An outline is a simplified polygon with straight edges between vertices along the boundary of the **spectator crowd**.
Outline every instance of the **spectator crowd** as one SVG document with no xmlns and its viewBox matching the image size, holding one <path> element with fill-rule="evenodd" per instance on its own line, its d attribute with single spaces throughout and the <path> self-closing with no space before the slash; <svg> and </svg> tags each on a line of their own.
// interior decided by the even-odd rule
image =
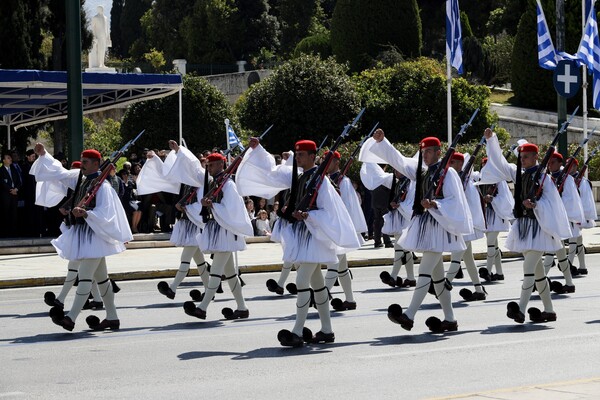
<svg viewBox="0 0 600 400">
<path fill-rule="evenodd" d="M 23 159 L 16 150 L 3 153 L 0 171 L 1 194 L 0 199 L 0 238 L 25 238 L 58 237 L 63 217 L 59 211 L 62 201 L 56 207 L 42 207 L 35 204 L 35 179 L 29 172 L 37 156 L 31 148 L 25 154 Z M 174 206 L 184 196 L 183 189 L 179 195 L 163 192 L 145 195 L 138 195 L 136 182 L 150 150 L 145 148 L 139 153 L 131 152 L 119 171 L 113 171 L 107 179 L 119 196 L 126 212 L 133 233 L 170 232 L 180 212 Z M 386 210 L 390 190 L 382 186 L 373 191 L 366 190 L 361 182 L 353 182 L 361 201 L 362 207 L 370 231 L 364 234 L 365 239 L 374 239 L 376 247 L 392 247 L 390 238 L 380 232 Z M 275 222 L 279 218 L 280 200 L 277 196 L 270 199 L 251 197 L 243 198 L 253 226 L 255 236 L 270 236 Z M 77 167 L 75 162 L 70 164 L 63 153 L 57 153 L 53 157 L 60 161 L 66 169 Z M 206 150 L 196 155 L 204 167 L 207 157 L 212 151 Z M 169 150 L 153 150 L 156 155 L 164 160 L 168 154 Z M 276 162 L 281 163 L 281 156 L 275 155 Z"/>
</svg>

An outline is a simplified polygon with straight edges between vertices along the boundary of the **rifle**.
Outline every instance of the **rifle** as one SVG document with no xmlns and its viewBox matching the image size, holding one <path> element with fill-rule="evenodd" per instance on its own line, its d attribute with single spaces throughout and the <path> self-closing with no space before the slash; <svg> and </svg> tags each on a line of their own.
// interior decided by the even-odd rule
<svg viewBox="0 0 600 400">
<path fill-rule="evenodd" d="M 237 155 L 221 175 L 216 179 L 215 186 L 210 190 L 204 194 L 204 200 L 213 200 L 222 192 L 223 188 L 227 182 L 236 172 L 241 163 L 244 156 L 250 147 L 246 147 L 241 153 Z M 268 132 L 274 127 L 272 125 L 266 129 L 258 139 L 260 140 L 265 137 Z M 203 213 L 206 207 L 202 207 Z"/>
<path fill-rule="evenodd" d="M 545 172 L 548 163 L 553 153 L 560 137 L 567 129 L 579 108 L 579 105 L 576 108 L 569 118 L 569 119 L 564 122 L 556 134 L 553 140 L 548 148 L 544 157 L 532 177 L 534 183 L 531 187 L 530 191 L 525 199 L 533 200 L 537 201 L 541 198 L 543 186 L 545 182 L 547 175 Z M 543 173 L 543 178 L 541 183 L 538 182 L 542 177 Z"/>
<path fill-rule="evenodd" d="M 592 132 L 588 137 L 584 138 L 575 151 L 572 156 L 569 157 L 563 168 L 560 172 L 556 179 L 556 185 L 560 194 L 562 194 L 564 187 L 565 182 L 566 184 L 566 179 L 574 163 L 576 158 L 583 147 L 589 140 L 590 136 L 593 135 L 595 128 Z"/>
<path fill-rule="evenodd" d="M 186 190 L 183 197 L 177 202 L 177 206 L 183 207 L 186 205 L 191 203 L 192 198 L 196 195 L 198 188 L 196 187 L 190 190 Z M 223 152 L 223 155 L 226 157 L 238 147 L 240 146 L 240 145 L 239 141 L 234 147 L 230 148 Z"/>
<path fill-rule="evenodd" d="M 408 190 L 408 188 L 411 182 L 409 178 L 403 177 L 404 180 L 402 184 L 398 189 L 398 195 L 392 200 L 397 204 L 398 204 L 404 201 L 406 197 Z"/>
<path fill-rule="evenodd" d="M 344 177 L 347 173 L 350 167 L 353 163 L 361 148 L 365 141 L 372 136 L 379 124 L 378 121 L 373 127 L 369 133 L 369 134 L 365 136 L 357 146 L 348 159 L 345 164 L 340 173 L 336 183 L 339 186 Z"/>
<path fill-rule="evenodd" d="M 600 147 L 596 147 L 590 154 L 587 159 L 582 166 L 577 175 L 575 179 L 575 182 L 578 188 L 580 188 L 579 187 L 591 160 L 596 154 L 599 150 L 600 152 Z"/>
<path fill-rule="evenodd" d="M 87 207 L 96 195 L 102 184 L 109 174 L 115 167 L 114 165 L 119 159 L 128 149 L 132 145 L 142 136 L 145 131 L 145 128 L 133 139 L 129 141 L 120 149 L 113 152 L 109 158 L 105 159 L 99 168 L 100 174 L 99 176 L 93 179 L 86 193 L 80 202 L 75 206 L 80 207 Z M 71 204 L 71 207 L 67 208 L 62 207 L 67 211 L 71 211 L 71 209 L 74 204 L 76 192 L 73 192 L 72 196 L 62 204 Z"/>
<path fill-rule="evenodd" d="M 352 123 L 345 126 L 343 131 L 332 146 L 322 162 L 319 165 L 318 169 L 310 177 L 306 185 L 307 190 L 306 193 L 297 206 L 295 211 L 307 211 L 312 207 L 316 199 L 317 194 L 327 173 L 330 164 L 334 153 L 346 136 L 348 136 L 351 129 L 356 127 L 366 108 L 363 108 L 354 119 Z"/>
<path fill-rule="evenodd" d="M 479 111 L 478 107 L 472 115 L 469 121 L 461 126 L 461 129 L 452 142 L 446 152 L 442 160 L 438 165 L 437 169 L 430 177 L 430 181 L 433 183 L 423 199 L 431 200 L 438 196 L 442 188 L 443 182 L 450 164 L 451 157 L 455 153 L 457 144 L 473 121 Z"/>
<path fill-rule="evenodd" d="M 465 187 L 468 180 L 470 176 L 473 165 L 478 154 L 481 150 L 486 141 L 485 137 L 482 137 L 469 159 L 467 163 L 459 173 L 463 187 Z"/>
</svg>

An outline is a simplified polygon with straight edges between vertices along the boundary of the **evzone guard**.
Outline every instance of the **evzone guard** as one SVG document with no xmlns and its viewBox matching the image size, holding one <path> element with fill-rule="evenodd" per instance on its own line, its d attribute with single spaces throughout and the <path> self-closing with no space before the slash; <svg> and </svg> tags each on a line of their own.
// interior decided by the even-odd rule
<svg viewBox="0 0 600 400">
<path fill-rule="evenodd" d="M 556 321 L 557 316 L 553 308 L 549 285 L 542 262 L 542 255 L 546 252 L 556 252 L 563 246 L 561 241 L 572 236 L 567 215 L 557 190 L 554 184 L 544 184 L 545 179 L 550 180 L 543 171 L 546 158 L 538 165 L 538 147 L 532 143 L 526 143 L 519 146 L 517 164 L 511 164 L 504 158 L 497 137 L 489 127 L 484 133 L 487 143 L 486 149 L 488 161 L 481 175 L 481 184 L 504 181 L 515 181 L 515 205 L 514 214 L 515 220 L 511 226 L 505 245 L 509 250 L 522 253 L 524 257 L 523 269 L 524 275 L 519 302 L 509 302 L 507 306 L 507 317 L 521 324 L 525 321 L 524 313 L 535 285 L 544 306 L 543 312 L 533 307 L 527 310 L 531 321 L 536 323 Z M 549 150 L 553 152 L 552 144 Z"/>
<path fill-rule="evenodd" d="M 66 297 L 78 279 L 79 262 L 75 260 L 68 260 L 67 272 L 64 282 L 58 297 L 51 290 L 44 293 L 44 301 L 48 306 L 52 307 L 56 306 L 64 309 L 64 305 Z M 47 198 L 55 198 L 56 193 L 48 188 L 49 182 L 41 182 L 37 187 L 37 204 L 42 206 L 49 207 L 55 206 L 58 199 L 47 201 Z M 67 192 L 67 200 L 60 206 L 59 211 L 63 216 L 64 220 L 60 227 L 61 232 L 63 232 L 71 227 L 72 218 L 74 218 L 70 212 L 71 205 L 67 203 L 73 192 L 70 188 Z M 85 302 L 83 309 L 99 310 L 104 308 L 101 294 L 95 279 L 92 283 L 92 287 L 91 294 L 94 300 Z M 81 161 L 73 161 L 70 170 L 74 174 L 80 175 Z M 116 284 L 113 284 L 113 291 L 117 293 Z M 63 193 L 60 189 L 57 193 Z"/>
<path fill-rule="evenodd" d="M 446 285 L 442 256 L 442 252 L 464 251 L 466 247 L 462 235 L 473 233 L 473 227 L 464 192 L 458 173 L 447 165 L 440 167 L 441 143 L 437 137 L 428 137 L 421 140 L 418 161 L 404 156 L 386 139 L 383 130 L 378 129 L 370 140 L 365 143 L 363 152 L 370 152 L 416 183 L 414 206 L 414 212 L 410 224 L 399 239 L 399 245 L 404 249 L 423 253 L 419 268 L 419 275 L 410 305 L 405 312 L 399 304 L 392 304 L 388 309 L 388 317 L 392 322 L 400 324 L 402 328 L 409 330 L 413 328 L 415 316 L 427 293 L 431 282 L 433 281 L 436 295 L 442 307 L 444 315 L 443 322 L 433 316 L 425 322 L 432 332 L 439 333 L 458 330 L 458 324 L 454 316 L 450 292 Z M 433 181 L 432 176 L 437 174 L 443 168 L 445 172 L 443 184 Z M 450 161 L 445 159 L 442 164 Z"/>
<path fill-rule="evenodd" d="M 107 273 L 106 256 L 117 254 L 125 250 L 124 243 L 133 240 L 127 217 L 116 192 L 104 179 L 112 167 L 112 163 L 100 174 L 101 153 L 93 149 L 85 150 L 81 155 L 81 180 L 75 175 L 62 167 L 61 163 L 48 154 L 42 144 L 37 143 L 34 150 L 39 157 L 32 169 L 40 181 L 60 182 L 64 187 L 74 189 L 73 206 L 70 212 L 75 218 L 74 225 L 51 242 L 60 257 L 79 263 L 79 283 L 71 310 L 66 316 L 61 307 L 53 307 L 49 313 L 54 323 L 69 331 L 73 330 L 78 316 L 90 293 L 93 279 L 98 283 L 106 310 L 106 319 L 100 321 L 96 316 L 89 316 L 86 320 L 91 330 L 119 329 L 120 325 L 114 301 L 114 293 Z"/>
<path fill-rule="evenodd" d="M 210 272 L 210 276 L 199 306 L 195 305 L 193 301 L 186 301 L 183 306 L 185 314 L 201 319 L 206 319 L 207 309 L 219 287 L 222 279 L 227 280 L 237 305 L 236 311 L 227 307 L 222 310 L 223 317 L 230 320 L 244 318 L 248 318 L 249 314 L 242 292 L 242 285 L 233 258 L 233 252 L 246 250 L 246 244 L 245 237 L 253 235 L 253 229 L 242 199 L 237 190 L 234 182 L 230 178 L 229 171 L 225 171 L 226 157 L 219 153 L 213 153 L 208 156 L 206 170 L 202 169 L 198 160 L 186 149 L 180 146 L 174 141 L 169 141 L 169 147 L 177 153 L 182 152 L 181 164 L 174 164 L 175 174 L 191 174 L 204 183 L 203 188 L 203 196 L 199 202 L 194 202 L 184 207 L 188 216 L 201 217 L 204 225 L 197 236 L 198 245 L 201 252 L 213 254 L 213 261 Z"/>
<path fill-rule="evenodd" d="M 340 164 L 341 156 L 339 152 L 334 151 L 331 159 L 329 168 L 327 172 L 330 180 L 339 191 L 342 201 L 347 210 L 356 233 L 359 246 L 365 243 L 361 232 L 367 232 L 368 228 L 361 208 L 359 198 L 349 178 L 340 169 Z M 345 295 L 345 301 L 335 297 L 331 302 L 332 308 L 337 311 L 353 310 L 356 309 L 357 305 L 353 295 L 352 282 L 352 277 L 347 258 L 347 253 L 352 249 L 339 248 L 337 252 L 338 256 L 338 262 L 327 265 L 327 272 L 325 276 L 325 283 L 329 291 L 331 291 L 337 278 Z M 324 154 L 325 159 L 329 152 Z"/>
<path fill-rule="evenodd" d="M 368 190 L 372 190 L 382 185 L 390 189 L 389 210 L 383 217 L 384 221 L 382 233 L 395 237 L 394 246 L 394 255 L 392 272 L 384 271 L 380 272 L 380 278 L 383 283 L 391 287 L 416 287 L 416 282 L 414 271 L 414 253 L 401 247 L 398 239 L 407 228 L 412 217 L 415 187 L 415 183 L 398 171 L 386 172 L 375 162 L 363 162 L 360 172 L 361 181 Z M 402 265 L 406 266 L 407 277 L 403 280 L 399 275 Z M 361 152 L 360 159 L 364 161 L 367 156 Z"/>
<path fill-rule="evenodd" d="M 471 172 L 472 164 L 476 155 L 476 151 L 472 156 L 468 165 L 464 166 L 465 156 L 461 153 L 455 151 L 450 160 L 450 166 L 458 172 L 464 189 L 468 208 L 468 212 L 470 212 L 473 225 L 473 233 L 462 236 L 466 246 L 466 250 L 459 250 L 451 252 L 451 261 L 450 266 L 446 274 L 446 279 L 449 283 L 450 287 L 457 274 L 461 269 L 461 261 L 465 262 L 468 274 L 475 288 L 475 293 L 466 288 L 461 289 L 459 293 L 464 300 L 469 302 L 485 300 L 487 294 L 480 281 L 472 250 L 472 241 L 483 238 L 486 226 L 479 194 L 471 178 Z M 484 145 L 481 142 L 479 146 Z"/>
<path fill-rule="evenodd" d="M 329 305 L 330 296 L 324 281 L 319 264 L 332 264 L 338 261 L 336 253 L 337 247 L 356 249 L 359 245 L 351 219 L 340 197 L 329 180 L 323 174 L 320 187 L 313 187 L 316 198 L 312 196 L 306 209 L 301 209 L 308 191 L 306 185 L 316 178 L 317 168 L 315 161 L 317 147 L 315 142 L 308 140 L 301 140 L 296 143 L 292 170 L 276 167 L 274 159 L 260 144 L 258 138 L 251 138 L 249 146 L 253 149 L 248 152 L 240 169 L 240 177 L 253 178 L 244 173 L 244 169 L 262 173 L 253 174 L 254 182 L 240 179 L 238 183 L 241 195 L 254 195 L 252 188 L 260 186 L 263 197 L 271 197 L 283 189 L 290 189 L 290 198 L 284 218 L 288 218 L 289 224 L 282 226 L 283 261 L 297 265 L 296 285 L 298 293 L 296 305 L 296 320 L 292 330 L 281 330 L 277 336 L 282 346 L 303 347 L 304 342 L 323 343 L 334 343 L 335 337 L 332 329 Z M 309 308 L 313 300 L 316 305 L 322 328 L 314 335 L 305 326 Z M 272 189 L 270 194 L 264 191 L 269 185 Z M 303 172 L 298 174 L 300 167 Z"/>
<path fill-rule="evenodd" d="M 501 253 L 498 243 L 498 237 L 500 232 L 508 232 L 510 228 L 510 222 L 513 218 L 514 199 L 507 183 L 504 179 L 496 183 L 484 184 L 479 184 L 481 173 L 485 168 L 487 164 L 487 157 L 482 158 L 482 167 L 480 172 L 473 175 L 483 203 L 486 225 L 486 241 L 487 245 L 486 266 L 479 269 L 479 276 L 487 282 L 494 281 L 504 281 L 504 275 L 502 264 Z"/>
<path fill-rule="evenodd" d="M 574 161 L 574 170 L 573 174 L 580 196 L 584 213 L 584 221 L 580 228 L 580 235 L 569 240 L 569 260 L 572 265 L 577 255 L 579 265 L 578 269 L 579 275 L 588 275 L 588 270 L 585 261 L 585 249 L 583 245 L 582 230 L 592 228 L 596 226 L 595 222 L 598 218 L 591 182 L 584 176 L 591 158 L 594 156 L 598 149 L 595 149 L 590 155 L 581 168 L 577 169 L 578 163 L 576 159 Z"/>
<path fill-rule="evenodd" d="M 584 215 L 580 196 L 573 178 L 566 170 L 571 168 L 572 163 L 569 163 L 565 168 L 561 168 L 563 157 L 560 153 L 554 151 L 548 163 L 548 171 L 552 178 L 552 182 L 556 185 L 568 218 L 573 236 L 569 240 L 580 235 L 580 227 L 584 220 Z M 572 277 L 572 272 L 579 273 L 575 267 L 573 272 L 568 258 L 567 251 L 564 245 L 555 253 L 558 261 L 558 267 L 565 279 L 564 285 L 558 281 L 551 281 L 551 288 L 556 294 L 575 293 L 575 287 Z M 547 276 L 554 263 L 554 254 L 548 251 L 544 256 L 544 267 Z"/>
<path fill-rule="evenodd" d="M 147 159 L 137 179 L 138 191 L 139 195 L 161 192 L 180 194 L 180 187 L 183 187 L 183 197 L 175 206 L 182 214 L 173 227 L 170 240 L 175 246 L 183 248 L 180 258 L 180 264 L 174 279 L 170 284 L 165 281 L 160 281 L 157 286 L 159 292 L 171 300 L 175 298 L 177 289 L 189 272 L 191 262 L 193 258 L 205 289 L 208 285 L 210 267 L 198 245 L 197 237 L 204 225 L 199 215 L 188 215 L 185 208 L 190 204 L 197 201 L 197 195 L 203 191 L 204 181 L 199 178 L 205 173 L 198 159 L 185 147 L 181 147 L 178 151 L 171 151 L 164 162 L 151 151 L 147 152 Z M 201 300 L 202 294 L 196 289 L 190 292 L 197 301 Z M 175 146 L 171 142 L 169 146 Z"/>
</svg>

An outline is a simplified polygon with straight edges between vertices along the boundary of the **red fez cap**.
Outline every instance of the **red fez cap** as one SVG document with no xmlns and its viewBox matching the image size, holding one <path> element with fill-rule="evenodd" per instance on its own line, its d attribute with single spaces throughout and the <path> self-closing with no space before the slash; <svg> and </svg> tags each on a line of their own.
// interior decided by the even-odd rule
<svg viewBox="0 0 600 400">
<path fill-rule="evenodd" d="M 333 156 L 334 159 L 341 159 L 341 156 L 339 152 L 338 151 L 334 151 Z M 329 151 L 325 152 L 323 156 L 326 157 L 329 153 Z"/>
<path fill-rule="evenodd" d="M 520 152 L 531 152 L 538 153 L 538 151 L 539 153 L 538 146 L 532 143 L 526 143 L 520 146 Z"/>
<path fill-rule="evenodd" d="M 101 153 L 96 150 L 92 149 L 86 149 L 88 150 L 84 150 L 81 154 L 81 158 L 97 159 L 101 159 Z"/>
<path fill-rule="evenodd" d="M 486 164 L 488 160 L 488 157 L 484 157 L 481 162 L 482 165 Z"/>
<path fill-rule="evenodd" d="M 73 161 L 71 165 L 71 169 L 80 169 L 81 167 L 81 162 L 79 161 Z"/>
<path fill-rule="evenodd" d="M 317 148 L 316 144 L 314 141 L 308 140 L 300 140 L 296 142 L 295 146 L 295 150 L 298 151 L 315 151 L 316 153 Z"/>
<path fill-rule="evenodd" d="M 436 137 L 427 137 L 423 139 L 422 139 L 420 143 L 420 148 L 423 149 L 429 147 L 441 147 L 441 143 L 439 139 Z"/>
<path fill-rule="evenodd" d="M 551 158 L 553 158 L 557 159 L 562 162 L 563 161 L 563 157 L 561 153 L 555 152 L 551 155 Z"/>
<path fill-rule="evenodd" d="M 464 162 L 465 156 L 464 158 L 464 154 L 458 152 L 454 152 L 451 159 L 453 160 L 457 160 L 462 161 Z"/>
<path fill-rule="evenodd" d="M 221 161 L 226 161 L 226 157 L 223 155 L 219 153 L 213 153 L 209 155 L 206 158 L 208 162 Z"/>
</svg>

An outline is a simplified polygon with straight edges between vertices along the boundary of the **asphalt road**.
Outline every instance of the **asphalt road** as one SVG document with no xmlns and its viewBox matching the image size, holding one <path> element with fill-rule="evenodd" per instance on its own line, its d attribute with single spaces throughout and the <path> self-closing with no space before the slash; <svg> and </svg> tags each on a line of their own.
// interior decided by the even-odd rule
<svg viewBox="0 0 600 400">
<path fill-rule="evenodd" d="M 384 288 L 378 277 L 382 267 L 355 268 L 353 284 L 358 310 L 332 314 L 336 340 L 334 344 L 308 346 L 298 349 L 281 348 L 275 336 L 280 329 L 292 329 L 295 310 L 295 297 L 275 296 L 266 291 L 265 281 L 275 273 L 246 274 L 244 291 L 250 311 L 249 320 L 224 321 L 220 312 L 223 307 L 236 307 L 227 287 L 209 308 L 206 322 L 184 315 L 182 306 L 190 289 L 199 286 L 197 277 L 188 277 L 175 300 L 169 300 L 156 291 L 156 280 L 122 282 L 116 299 L 122 329 L 114 332 L 90 332 L 84 318 L 93 313 L 104 319 L 104 311 L 82 311 L 71 334 L 52 324 L 42 298 L 45 290 L 58 291 L 58 286 L 0 290 L 0 399 L 111 399 L 130 398 L 293 399 L 336 398 L 418 399 L 476 393 L 506 388 L 600 377 L 600 292 L 600 274 L 594 266 L 600 264 L 600 255 L 588 255 L 589 276 L 574 280 L 578 291 L 570 296 L 554 296 L 558 321 L 546 324 L 517 324 L 505 317 L 507 301 L 518 299 L 522 273 L 521 260 L 505 260 L 505 282 L 487 285 L 488 301 L 464 304 L 457 293 L 468 280 L 455 281 L 453 296 L 459 331 L 443 335 L 430 334 L 424 322 L 431 315 L 443 317 L 435 297 L 428 295 L 410 333 L 387 320 L 386 311 L 390 303 L 408 305 L 413 290 Z M 315 311 L 310 313 L 307 325 L 314 332 L 320 329 Z M 541 307 L 541 301 L 535 296 L 529 306 Z M 333 295 L 341 296 L 341 288 L 334 287 Z M 557 276 L 555 267 L 550 276 Z M 543 398 L 572 398 L 547 396 Z"/>
</svg>

